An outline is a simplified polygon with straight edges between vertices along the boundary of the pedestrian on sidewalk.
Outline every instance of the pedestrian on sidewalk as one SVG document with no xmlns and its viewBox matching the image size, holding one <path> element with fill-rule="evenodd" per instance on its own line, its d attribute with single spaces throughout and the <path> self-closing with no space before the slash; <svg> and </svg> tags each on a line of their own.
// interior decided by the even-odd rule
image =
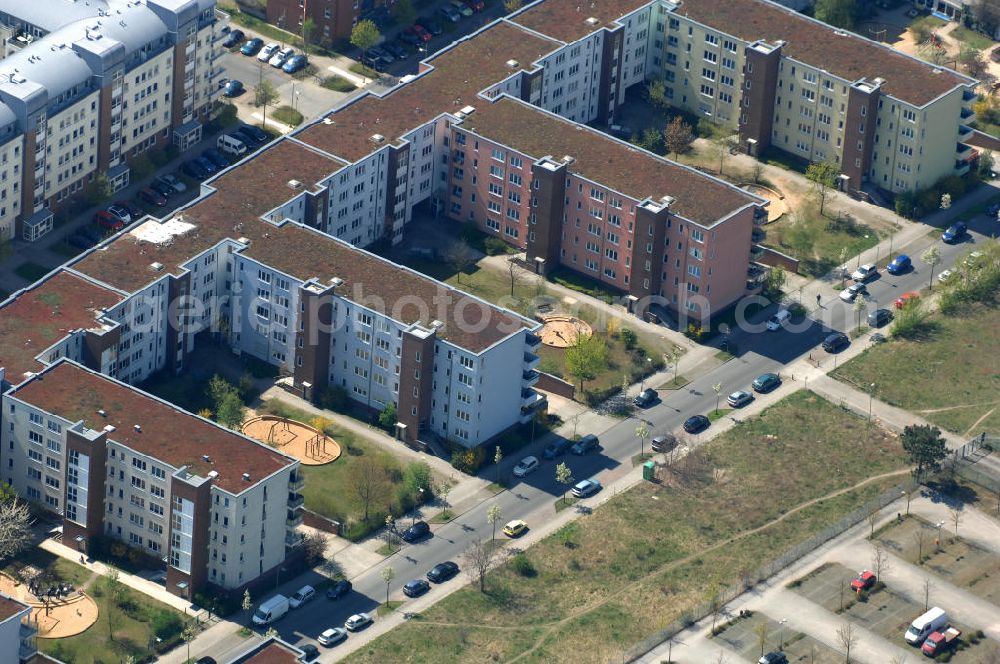
<svg viewBox="0 0 1000 664">
<path fill-rule="evenodd" d="M 821 308 L 822 308 L 821 301 L 821 294 L 817 294 L 816 297 L 817 306 Z"/>
</svg>

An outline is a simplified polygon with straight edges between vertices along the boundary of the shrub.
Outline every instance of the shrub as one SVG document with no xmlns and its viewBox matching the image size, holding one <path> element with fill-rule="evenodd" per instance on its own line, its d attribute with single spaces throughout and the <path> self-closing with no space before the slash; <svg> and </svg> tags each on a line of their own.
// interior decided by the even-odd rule
<svg viewBox="0 0 1000 664">
<path fill-rule="evenodd" d="M 526 554 L 522 552 L 515 555 L 511 560 L 511 566 L 514 571 L 522 577 L 531 578 L 537 576 L 537 570 Z"/>
<path fill-rule="evenodd" d="M 487 237 L 484 242 L 485 253 L 491 256 L 503 254 L 507 252 L 507 244 L 498 238 L 492 237 Z"/>
<path fill-rule="evenodd" d="M 350 399 L 347 390 L 340 386 L 331 386 L 321 391 L 318 395 L 316 400 L 318 405 L 322 408 L 339 412 L 344 412 L 349 409 Z"/>
<path fill-rule="evenodd" d="M 695 323 L 689 323 L 684 333 L 689 338 L 695 341 L 701 341 L 706 334 L 706 330 L 700 325 Z"/>
<path fill-rule="evenodd" d="M 630 350 L 635 347 L 638 340 L 636 333 L 632 330 L 628 328 L 621 328 L 619 333 L 625 348 Z"/>
<path fill-rule="evenodd" d="M 324 88 L 339 92 L 350 92 L 356 89 L 355 85 L 346 79 L 339 76 L 331 76 L 323 79 L 320 85 Z"/>
<path fill-rule="evenodd" d="M 167 640 L 181 633 L 184 627 L 183 621 L 179 615 L 169 610 L 161 609 L 154 614 L 151 621 L 154 634 L 159 638 L 163 640 Z"/>
<path fill-rule="evenodd" d="M 473 475 L 477 472 L 484 462 L 485 458 L 485 451 L 481 446 L 473 449 L 457 451 L 452 454 L 451 463 L 454 468 L 462 472 Z"/>
</svg>

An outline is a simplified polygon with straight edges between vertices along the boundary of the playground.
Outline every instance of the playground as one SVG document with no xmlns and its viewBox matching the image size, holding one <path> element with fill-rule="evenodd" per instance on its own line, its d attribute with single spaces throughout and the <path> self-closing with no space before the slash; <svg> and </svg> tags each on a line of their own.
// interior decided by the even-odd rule
<svg viewBox="0 0 1000 664">
<path fill-rule="evenodd" d="M 31 607 L 30 624 L 37 629 L 37 637 L 42 638 L 55 639 L 69 637 L 82 633 L 98 620 L 98 607 L 94 600 L 81 589 L 76 589 L 69 585 L 49 586 L 19 583 L 6 574 L 0 574 L 0 591 Z"/>
<path fill-rule="evenodd" d="M 242 425 L 242 433 L 296 458 L 304 465 L 324 465 L 337 460 L 341 454 L 341 447 L 336 441 L 315 428 L 300 422 L 286 418 L 270 415 L 264 415 L 251 418 Z"/>
<path fill-rule="evenodd" d="M 550 315 L 542 317 L 543 327 L 539 334 L 544 345 L 556 348 L 566 348 L 574 344 L 579 334 L 588 337 L 592 335 L 592 328 L 587 322 L 575 317 L 566 315 Z"/>
</svg>

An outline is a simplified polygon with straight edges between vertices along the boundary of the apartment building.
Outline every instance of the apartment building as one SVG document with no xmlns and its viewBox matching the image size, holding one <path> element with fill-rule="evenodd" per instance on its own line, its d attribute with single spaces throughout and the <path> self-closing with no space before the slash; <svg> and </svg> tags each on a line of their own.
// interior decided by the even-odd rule
<svg viewBox="0 0 1000 664">
<path fill-rule="evenodd" d="M 6 653 L 1 659 L 12 664 L 19 662 L 30 664 L 62 664 L 61 662 L 38 653 L 35 640 L 36 630 L 31 621 L 32 607 L 4 593 L 0 593 L 0 652 Z"/>
<path fill-rule="evenodd" d="M 296 460 L 70 360 L 62 358 L 3 395 L 3 479 L 21 495 L 64 517 L 64 542 L 85 552 L 92 536 L 103 535 L 123 541 L 166 563 L 168 590 L 189 599 L 207 583 L 223 589 L 238 588 L 278 567 L 299 540 L 293 529 L 301 523 L 303 478 Z"/>
<path fill-rule="evenodd" d="M 312 20 L 313 29 L 309 37 L 310 41 L 329 47 L 336 42 L 349 39 L 352 28 L 361 18 L 362 14 L 385 3 L 365 0 L 266 0 L 265 17 L 268 23 L 301 36 L 303 23 L 307 18 Z"/>
<path fill-rule="evenodd" d="M 106 173 L 115 190 L 129 184 L 128 160 L 155 146 L 173 143 L 183 150 L 200 140 L 202 123 L 207 120 L 218 91 L 220 45 L 225 15 L 216 11 L 213 0 L 176 0 L 28 3 L 6 0 L 0 3 L 0 24 L 13 35 L 6 57 L 0 61 L 0 234 L 36 240 L 52 228 L 53 211 L 81 192 L 99 173 Z"/>
</svg>

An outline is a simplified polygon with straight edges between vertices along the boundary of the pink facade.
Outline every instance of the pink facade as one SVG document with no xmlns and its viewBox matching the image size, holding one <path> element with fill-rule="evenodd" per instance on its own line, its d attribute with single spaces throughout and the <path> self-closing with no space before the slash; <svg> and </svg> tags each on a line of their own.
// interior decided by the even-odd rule
<svg viewBox="0 0 1000 664">
<path fill-rule="evenodd" d="M 567 178 L 567 182 L 560 261 L 564 265 L 625 292 L 630 290 L 632 262 L 635 242 L 634 233 L 636 201 L 571 173 Z"/>
</svg>

